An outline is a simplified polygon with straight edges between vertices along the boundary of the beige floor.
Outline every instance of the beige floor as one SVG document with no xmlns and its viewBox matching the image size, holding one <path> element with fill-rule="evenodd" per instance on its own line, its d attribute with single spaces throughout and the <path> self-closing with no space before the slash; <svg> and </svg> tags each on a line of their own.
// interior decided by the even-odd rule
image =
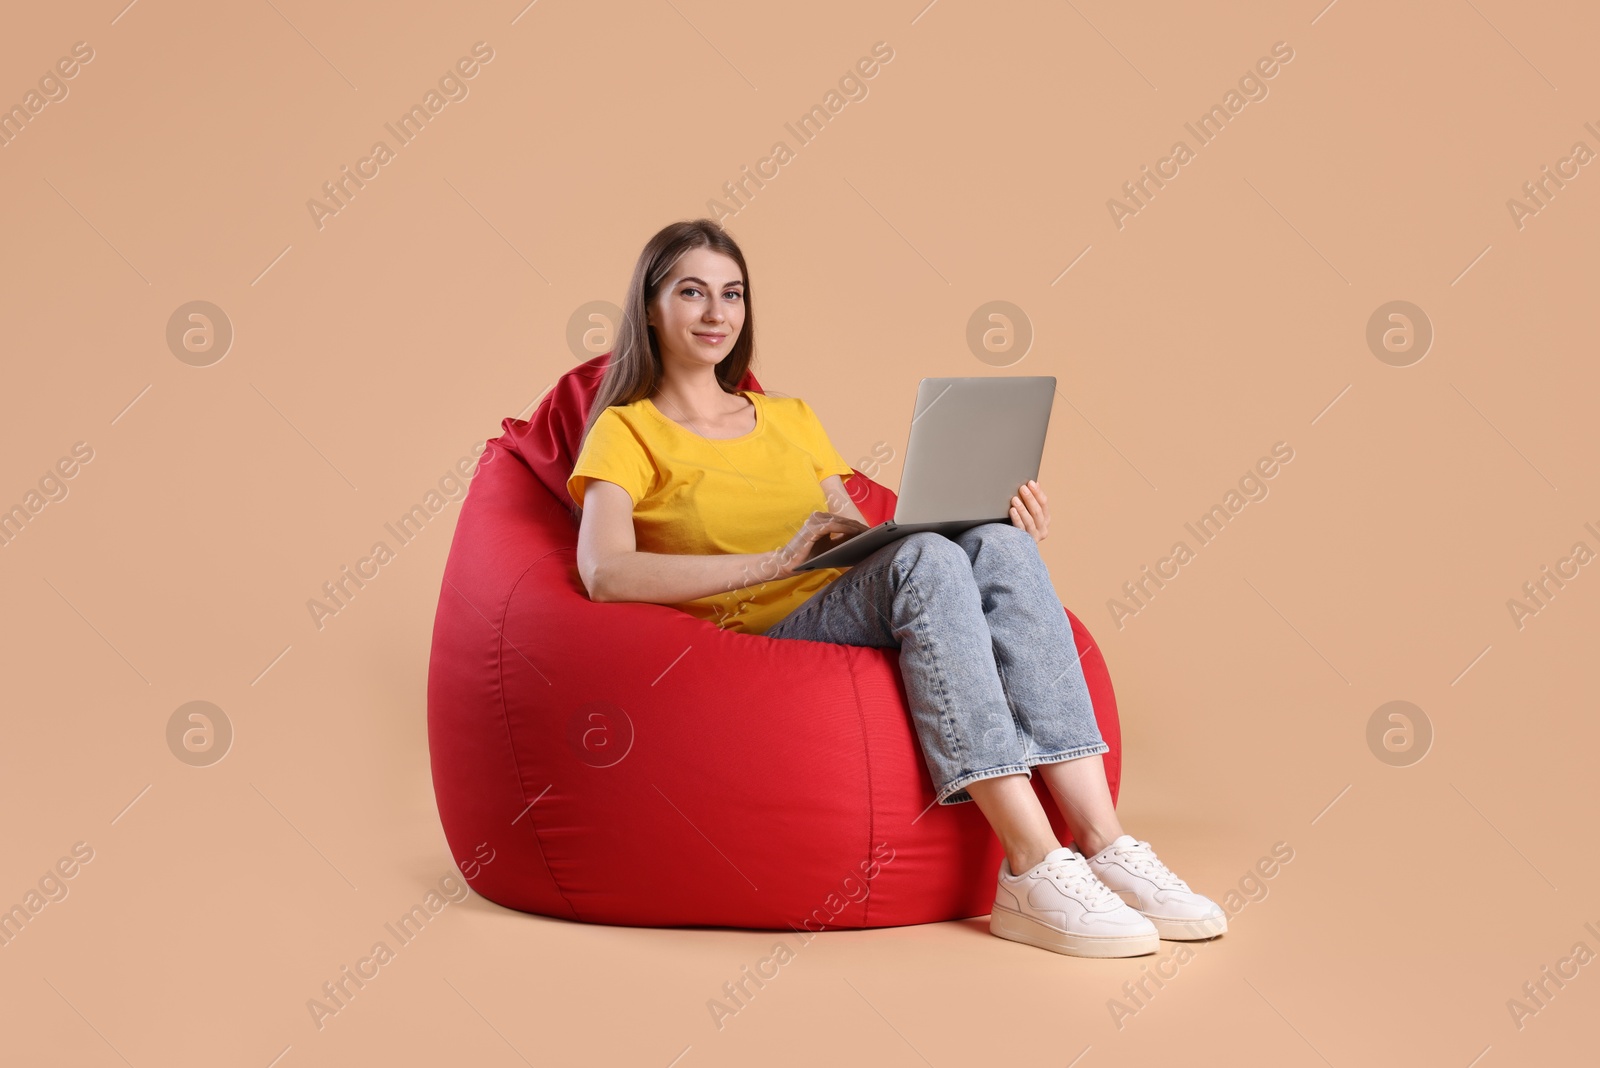
<svg viewBox="0 0 1600 1068">
<path fill-rule="evenodd" d="M 4 219 L 0 509 L 42 504 L 0 549 L 5 740 L 0 745 L 0 907 L 38 906 L 0 949 L 0 1064 L 54 1066 L 973 1064 L 1015 1053 L 1025 1064 L 1580 1065 L 1600 1062 L 1600 866 L 1594 846 L 1600 519 L 1593 311 L 1600 183 L 1575 142 L 1600 151 L 1594 15 L 1575 5 L 1248 4 L 1202 15 L 1187 4 L 826 4 L 772 14 L 699 0 L 608 5 L 112 4 L 10 11 L 0 46 L 0 106 L 36 105 L 0 153 Z M 1055 374 L 1060 391 L 1041 477 L 1053 507 L 1044 553 L 1060 595 L 1100 638 L 1123 705 L 1125 824 L 1202 892 L 1241 895 L 1228 935 L 1179 955 L 1089 962 L 993 939 L 983 920 L 818 936 L 720 1027 L 710 1004 L 781 939 L 771 933 L 598 928 L 513 913 L 473 896 L 451 904 L 332 1017 L 307 1006 L 452 870 L 428 781 L 424 687 L 434 604 L 457 510 L 454 503 L 320 628 L 306 604 L 473 449 L 606 338 L 584 336 L 594 302 L 620 302 L 638 249 L 666 221 L 702 214 L 782 139 L 793 153 L 725 220 L 749 256 L 763 385 L 812 402 L 842 453 L 897 486 L 912 394 L 922 375 Z M 333 213 L 323 192 L 481 40 L 480 58 L 430 124 Z M 1232 490 L 1257 496 L 1120 627 L 1109 604 Z M 1137 209 L 1124 191 L 1236 87 L 1237 113 Z M 168 725 L 193 700 L 219 708 L 233 731 L 221 761 L 195 767 Z M 1394 700 L 1430 729 L 1390 755 L 1368 726 Z M 232 340 L 181 339 L 194 300 Z M 832 102 L 828 129 L 802 145 L 785 124 Z M 1279 442 L 1294 453 L 1265 483 L 1244 478 Z M 845 76 L 880 40 L 893 55 L 859 83 Z M 1294 858 L 1259 883 L 1251 871 L 1281 842 Z M 1548 566 L 1568 576 L 1536 603 L 1523 592 Z"/>
</svg>

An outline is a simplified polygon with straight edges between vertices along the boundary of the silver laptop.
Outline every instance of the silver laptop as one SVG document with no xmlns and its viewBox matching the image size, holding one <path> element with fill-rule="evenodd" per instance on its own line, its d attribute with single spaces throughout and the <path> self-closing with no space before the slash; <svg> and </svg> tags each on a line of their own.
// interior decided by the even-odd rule
<svg viewBox="0 0 1600 1068">
<path fill-rule="evenodd" d="M 932 531 L 951 537 L 985 522 L 1009 522 L 1010 500 L 1026 481 L 1037 478 L 1057 382 L 1054 376 L 987 376 L 983 377 L 923 378 L 919 384 L 894 518 L 857 534 L 797 566 L 796 571 L 852 566 L 883 546 L 918 531 Z"/>
</svg>

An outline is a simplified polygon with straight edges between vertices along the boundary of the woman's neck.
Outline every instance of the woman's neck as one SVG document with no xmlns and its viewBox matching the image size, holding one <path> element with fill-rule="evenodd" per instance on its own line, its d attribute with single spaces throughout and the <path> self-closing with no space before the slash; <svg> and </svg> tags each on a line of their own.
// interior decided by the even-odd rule
<svg viewBox="0 0 1600 1068">
<path fill-rule="evenodd" d="M 706 367 L 700 371 L 663 376 L 650 396 L 653 401 L 663 401 L 672 407 L 677 418 L 691 420 L 720 417 L 726 413 L 729 393 L 716 378 L 714 368 Z"/>
</svg>

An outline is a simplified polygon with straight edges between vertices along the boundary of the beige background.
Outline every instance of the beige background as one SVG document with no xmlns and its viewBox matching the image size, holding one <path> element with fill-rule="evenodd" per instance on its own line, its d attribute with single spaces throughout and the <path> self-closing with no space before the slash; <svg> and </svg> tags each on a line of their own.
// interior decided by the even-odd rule
<svg viewBox="0 0 1600 1068">
<path fill-rule="evenodd" d="M 1598 952 L 1594 693 L 1600 569 L 1590 563 L 1519 630 L 1506 603 L 1580 541 L 1599 550 L 1593 304 L 1600 179 L 1588 165 L 1519 229 L 1506 203 L 1600 126 L 1594 14 L 1583 5 L 1471 2 L 1193 5 L 828 3 L 770 11 L 712 0 L 591 4 L 109 3 L 11 10 L 0 43 L 0 104 L 18 103 L 81 40 L 94 56 L 0 153 L 5 228 L 0 506 L 18 504 L 78 441 L 94 456 L 0 553 L 5 689 L 0 904 L 18 903 L 80 841 L 94 856 L 0 953 L 4 1061 L 30 1065 L 966 1064 L 1011 1052 L 1038 1064 L 1593 1064 L 1600 965 L 1589 964 L 1519 1029 L 1506 1003 L 1581 943 Z M 915 383 L 922 375 L 1055 374 L 1061 386 L 1041 475 L 1054 515 L 1044 552 L 1060 595 L 1098 635 L 1118 689 L 1126 735 L 1123 821 L 1198 889 L 1220 899 L 1281 841 L 1295 857 L 1120 1028 L 1107 1004 L 1159 960 L 1066 958 L 989 937 L 984 920 L 821 936 L 720 1031 L 705 1004 L 773 947 L 772 933 L 599 928 L 513 913 L 474 896 L 449 908 L 319 1031 L 305 1004 L 451 871 L 427 768 L 424 688 L 432 620 L 455 503 L 319 631 L 305 604 L 462 458 L 587 353 L 566 341 L 575 310 L 621 297 L 639 247 L 661 224 L 694 215 L 783 138 L 795 157 L 726 223 L 750 257 L 762 384 L 810 400 L 851 462 L 894 449 L 879 479 L 895 487 Z M 458 99 L 319 230 L 306 205 L 480 40 L 494 51 Z M 1295 456 L 1215 542 L 1119 629 L 1106 605 L 1281 440 Z M 1121 230 L 1106 206 L 1281 40 L 1295 58 Z M 165 340 L 169 317 L 196 299 L 217 304 L 236 332 L 226 357 L 204 368 L 179 361 Z M 223 761 L 192 768 L 168 749 L 167 721 L 194 699 L 220 706 L 236 733 Z M 1420 306 L 1436 335 L 1421 361 L 1393 367 L 1367 347 L 1368 318 L 1394 299 Z M 1395 699 L 1418 705 L 1434 732 L 1424 760 L 1391 767 L 1368 746 L 1368 719 Z M 995 299 L 1020 307 L 1035 337 L 999 371 L 968 348 L 968 319 Z M 881 40 L 894 55 L 810 145 L 785 131 Z"/>
</svg>

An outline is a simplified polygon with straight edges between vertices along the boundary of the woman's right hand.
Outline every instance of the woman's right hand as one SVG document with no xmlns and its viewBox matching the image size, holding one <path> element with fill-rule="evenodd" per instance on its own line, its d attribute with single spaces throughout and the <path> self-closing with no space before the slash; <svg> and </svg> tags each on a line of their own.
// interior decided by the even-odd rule
<svg viewBox="0 0 1600 1068">
<path fill-rule="evenodd" d="M 786 546 L 776 551 L 777 577 L 787 577 L 796 573 L 796 566 L 870 528 L 851 517 L 825 511 L 814 511 Z"/>
</svg>

